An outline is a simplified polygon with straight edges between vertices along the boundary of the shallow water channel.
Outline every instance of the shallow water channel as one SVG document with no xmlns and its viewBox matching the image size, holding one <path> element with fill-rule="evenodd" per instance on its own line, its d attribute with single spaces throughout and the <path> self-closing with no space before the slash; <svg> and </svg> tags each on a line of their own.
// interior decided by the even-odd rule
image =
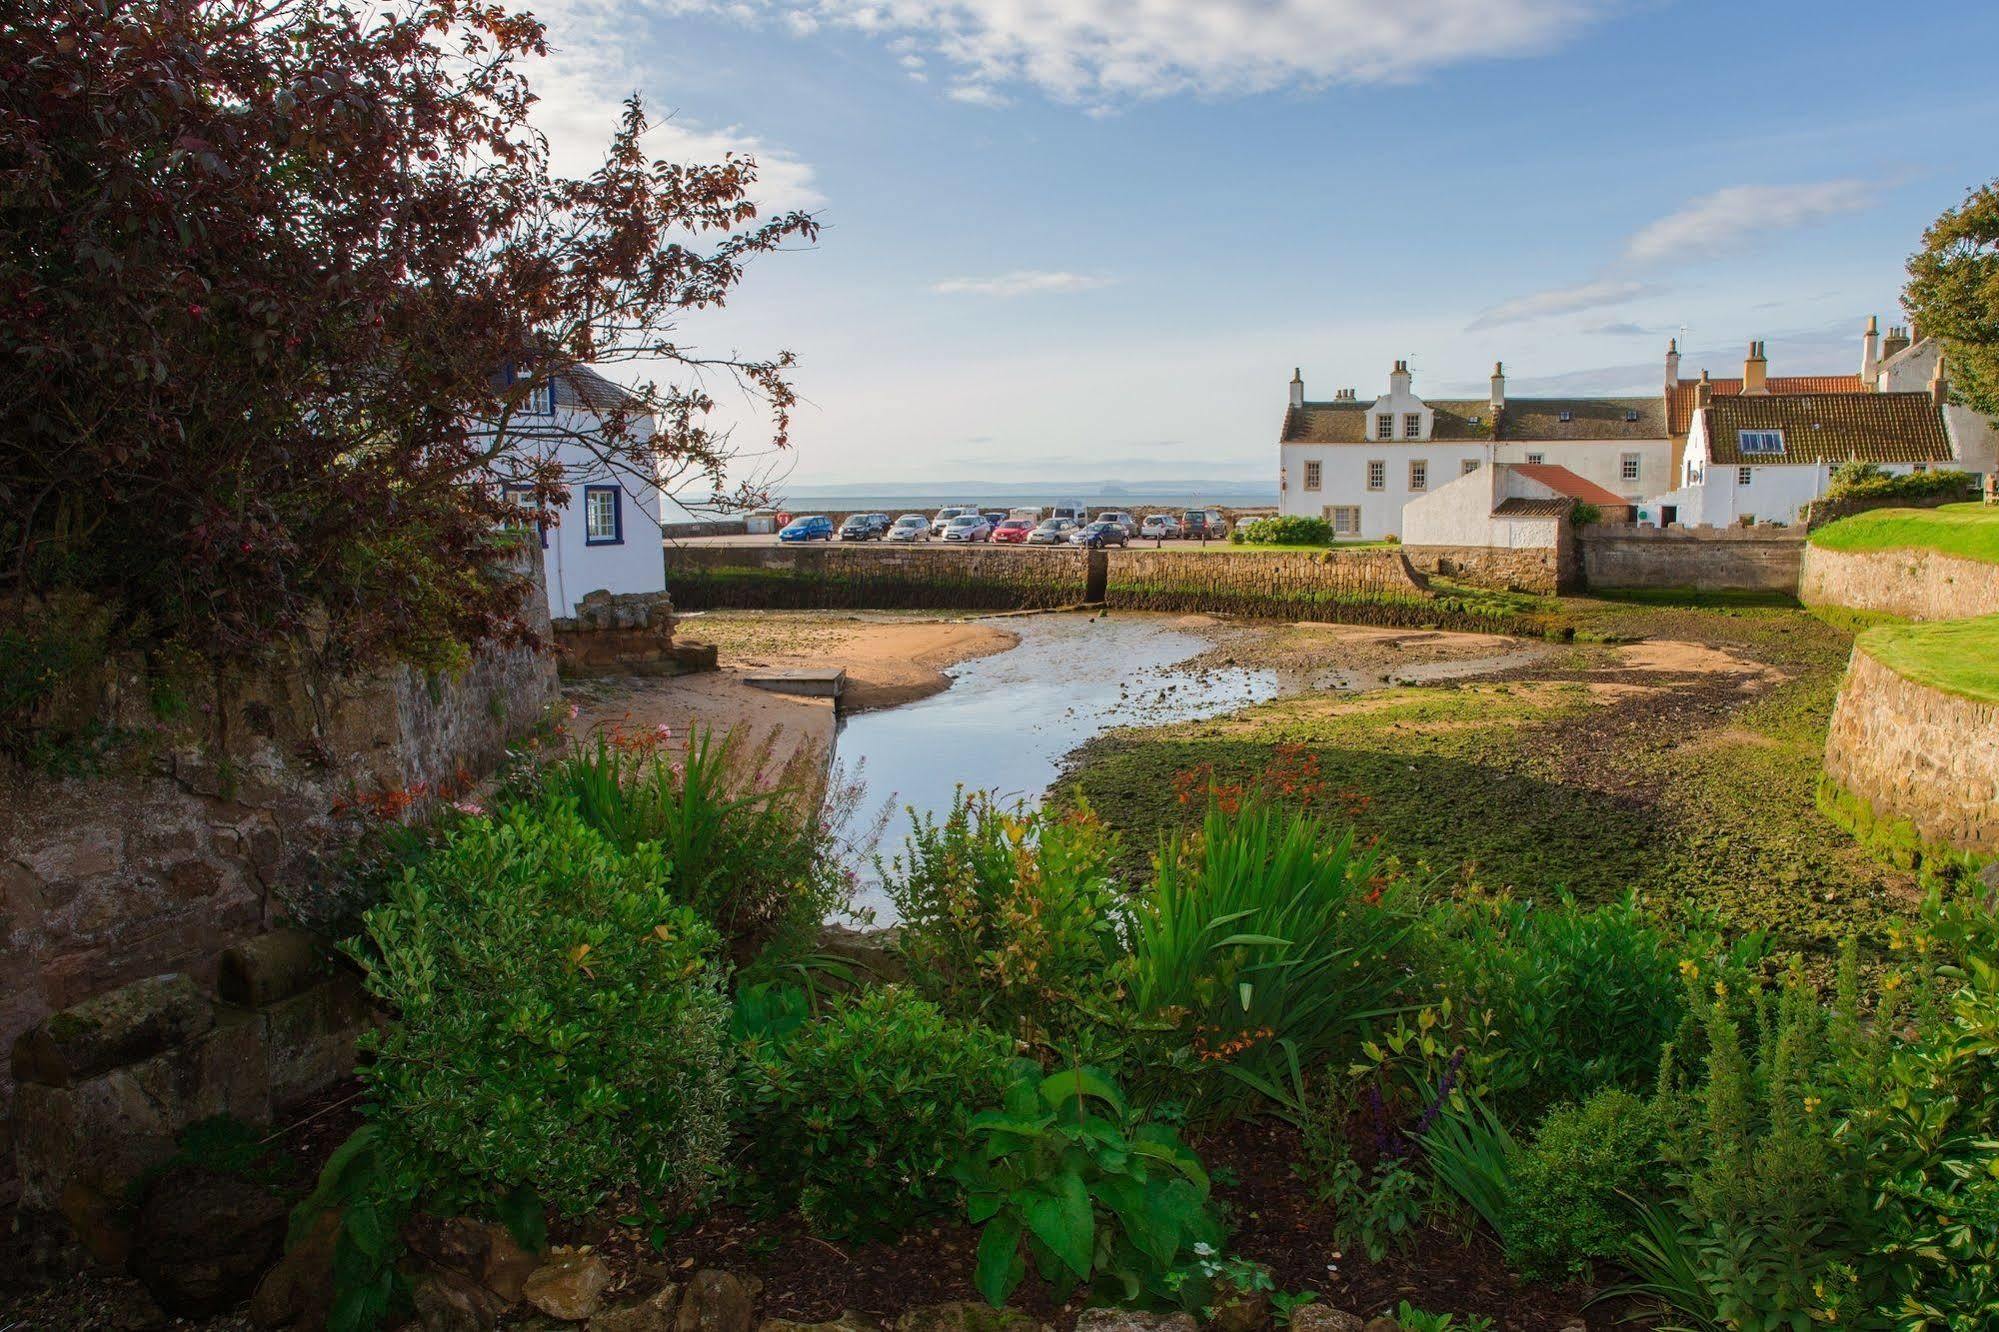
<svg viewBox="0 0 1999 1332">
<path fill-rule="evenodd" d="M 1168 616 L 1053 614 L 1008 618 L 1000 623 L 1021 640 L 1015 648 L 951 668 L 952 687 L 919 702 L 849 717 L 841 724 L 835 752 L 843 773 L 865 781 L 865 797 L 849 817 L 849 834 L 859 833 L 892 800 L 897 812 L 878 848 L 885 860 L 903 848 L 910 824 L 904 807 L 941 818 L 950 808 L 958 787 L 990 790 L 1006 801 L 1040 802 L 1068 754 L 1093 737 L 1117 726 L 1165 723 L 1216 716 L 1276 696 L 1280 685 L 1275 671 L 1237 667 L 1195 670 L 1181 668 L 1210 644 Z M 896 918 L 870 867 L 863 867 L 858 906 L 871 910 L 878 925 Z"/>
</svg>

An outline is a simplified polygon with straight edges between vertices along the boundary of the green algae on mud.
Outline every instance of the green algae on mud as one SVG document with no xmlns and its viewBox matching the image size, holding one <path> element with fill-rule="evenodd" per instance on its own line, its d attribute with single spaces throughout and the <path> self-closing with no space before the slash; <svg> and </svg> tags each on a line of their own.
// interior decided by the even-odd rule
<svg viewBox="0 0 1999 1332">
<path fill-rule="evenodd" d="M 1783 606 L 1568 602 L 1579 641 L 1495 677 L 1346 696 L 1321 692 L 1282 699 L 1208 722 L 1112 733 L 1085 746 L 1065 777 L 1143 856 L 1187 814 L 1174 787 L 1177 774 L 1209 766 L 1218 782 L 1251 782 L 1270 767 L 1273 745 L 1297 746 L 1317 760 L 1317 777 L 1339 792 L 1361 831 L 1448 881 L 1466 879 L 1545 901 L 1564 891 L 1588 902 L 1611 901 L 1635 889 L 1658 910 L 1705 913 L 1730 930 L 1768 930 L 1781 947 L 1828 954 L 1850 932 L 1867 936 L 1910 905 L 1908 876 L 1868 854 L 1819 809 L 1816 798 L 1826 725 L 1852 639 L 1847 627 Z M 1633 669 L 1635 657 L 1606 643 L 1635 640 L 1694 645 L 1745 664 L 1740 673 Z"/>
</svg>

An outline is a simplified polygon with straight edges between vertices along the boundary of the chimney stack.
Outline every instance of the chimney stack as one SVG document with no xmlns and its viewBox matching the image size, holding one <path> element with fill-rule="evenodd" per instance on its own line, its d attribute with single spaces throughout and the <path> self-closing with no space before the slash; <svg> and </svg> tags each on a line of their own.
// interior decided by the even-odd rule
<svg viewBox="0 0 1999 1332">
<path fill-rule="evenodd" d="M 1767 361 L 1762 340 L 1750 342 L 1744 365 L 1742 395 L 1762 395 L 1768 393 L 1767 378 Z"/>
<path fill-rule="evenodd" d="M 1933 403 L 1940 408 L 1947 402 L 1947 384 L 1943 358 L 1939 356 L 1929 384 L 1929 390 Z"/>
<path fill-rule="evenodd" d="M 1405 360 L 1396 360 L 1390 378 L 1390 395 L 1399 398 L 1410 395 L 1412 376 Z"/>
<path fill-rule="evenodd" d="M 1665 359 L 1665 386 L 1668 391 L 1678 386 L 1679 380 L 1680 354 L 1677 347 L 1677 338 L 1669 339 L 1669 344 Z"/>
<path fill-rule="evenodd" d="M 1882 361 L 1892 358 L 1912 344 L 1908 328 L 1891 325 L 1882 344 L 1880 355 Z"/>
<path fill-rule="evenodd" d="M 1490 380 L 1490 404 L 1496 419 L 1505 402 L 1505 380 L 1502 363 L 1496 361 Z"/>
<path fill-rule="evenodd" d="M 1703 368 L 1696 389 L 1696 407 L 1705 408 L 1710 405 L 1712 397 L 1712 383 L 1708 372 Z"/>
<path fill-rule="evenodd" d="M 1302 379 L 1301 368 L 1294 368 L 1294 375 L 1289 387 L 1289 406 L 1293 409 L 1303 408 L 1304 403 L 1304 387 Z"/>
<path fill-rule="evenodd" d="M 1870 316 L 1863 338 L 1860 375 L 1863 391 L 1874 391 L 1877 386 L 1879 354 L 1879 329 L 1877 316 Z"/>
</svg>

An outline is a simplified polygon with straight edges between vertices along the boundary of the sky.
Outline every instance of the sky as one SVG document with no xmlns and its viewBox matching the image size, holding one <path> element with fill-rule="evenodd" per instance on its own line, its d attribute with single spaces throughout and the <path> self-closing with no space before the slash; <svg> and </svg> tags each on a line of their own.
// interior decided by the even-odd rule
<svg viewBox="0 0 1999 1332">
<path fill-rule="evenodd" d="M 1749 339 L 1766 341 L 1773 374 L 1852 372 L 1867 315 L 1898 323 L 1903 264 L 1931 219 L 1999 171 L 1999 84 L 1989 76 L 1999 11 L 1989 0 L 1938 0 L 1914 10 L 1830 0 L 1742 3 L 1586 0 L 542 0 L 555 51 L 529 70 L 558 168 L 587 171 L 632 91 L 662 118 L 647 146 L 678 161 L 754 155 L 764 210 L 810 209 L 824 226 L 817 244 L 757 260 L 728 309 L 690 315 L 678 335 L 707 353 L 796 353 L 801 406 L 788 453 L 772 462 L 757 414 L 725 383 L 713 383 L 750 469 L 774 468 L 793 492 L 832 482 L 912 484 L 960 479 L 1275 481 L 1277 432 L 1294 366 L 1314 399 L 1382 392 L 1393 360 L 1409 360 L 1419 395 L 1483 394 L 1494 361 L 1505 362 L 1510 393 L 1650 391 L 1662 382 L 1666 339 L 1679 337 L 1685 373 L 1737 374 Z"/>
</svg>

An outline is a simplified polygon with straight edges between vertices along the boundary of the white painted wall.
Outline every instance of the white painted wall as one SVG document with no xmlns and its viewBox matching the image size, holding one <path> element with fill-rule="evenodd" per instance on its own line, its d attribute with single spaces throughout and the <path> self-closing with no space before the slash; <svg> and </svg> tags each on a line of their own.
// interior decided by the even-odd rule
<svg viewBox="0 0 1999 1332">
<path fill-rule="evenodd" d="M 1410 545 L 1478 546 L 1511 549 L 1548 549 L 1558 544 L 1560 517 L 1498 516 L 1492 512 L 1506 498 L 1559 498 L 1558 491 L 1503 467 L 1485 466 L 1427 495 L 1412 499 L 1405 507 L 1403 541 Z"/>
<path fill-rule="evenodd" d="M 604 589 L 614 593 L 658 592 L 665 589 L 661 491 L 655 486 L 642 483 L 625 473 L 611 473 L 582 443 L 551 436 L 544 445 L 563 467 L 571 491 L 566 505 L 552 509 L 543 536 L 548 604 L 552 618 L 573 617 L 577 603 L 590 592 Z M 621 522 L 619 540 L 593 542 L 588 538 L 585 517 L 586 491 L 593 487 L 614 487 Z M 581 432 L 593 429 L 597 419 L 589 412 L 564 410 L 558 414 L 558 429 Z M 634 428 L 641 437 L 650 433 L 650 424 L 638 423 Z"/>
<path fill-rule="evenodd" d="M 1826 463 L 1772 463 L 1747 465 L 1748 484 L 1741 482 L 1742 465 L 1711 464 L 1705 414 L 1696 413 L 1690 433 L 1683 465 L 1684 486 L 1647 501 L 1641 508 L 1639 522 L 1659 522 L 1662 508 L 1674 505 L 1678 510 L 1676 521 L 1683 526 L 1733 526 L 1746 517 L 1758 522 L 1792 523 L 1798 520 L 1801 508 L 1826 494 L 1834 467 Z M 1912 465 L 1890 464 L 1881 470 L 1898 476 L 1915 470 Z"/>
</svg>

